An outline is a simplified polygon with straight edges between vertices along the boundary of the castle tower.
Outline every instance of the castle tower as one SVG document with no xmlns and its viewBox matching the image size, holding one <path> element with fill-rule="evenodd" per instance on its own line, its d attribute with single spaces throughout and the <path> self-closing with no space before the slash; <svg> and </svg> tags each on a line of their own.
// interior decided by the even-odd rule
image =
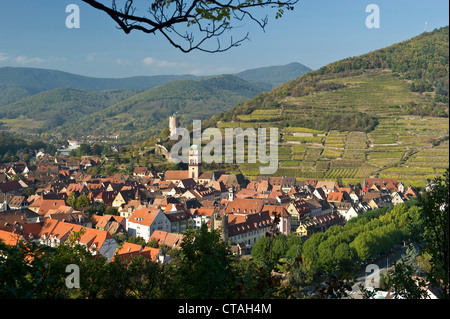
<svg viewBox="0 0 450 319">
<path fill-rule="evenodd" d="M 180 125 L 178 117 L 175 114 L 169 117 L 169 123 L 170 137 L 175 136 L 176 134 L 176 127 L 177 129 Z"/>
<path fill-rule="evenodd" d="M 228 214 L 224 213 L 223 217 L 222 218 L 222 233 L 221 233 L 223 241 L 226 243 L 228 243 Z"/>
<path fill-rule="evenodd" d="M 222 240 L 226 243 L 228 243 L 228 214 L 224 213 L 222 215 L 217 211 L 216 211 L 213 216 L 212 224 L 213 226 L 214 231 L 215 230 L 219 229 L 221 234 Z"/>
<path fill-rule="evenodd" d="M 198 179 L 202 172 L 201 156 L 200 149 L 199 151 L 197 144 L 196 146 L 195 144 L 191 146 L 189 153 L 189 169 L 188 167 L 189 173 L 189 177 L 195 179 L 193 180 L 198 181 Z"/>
</svg>

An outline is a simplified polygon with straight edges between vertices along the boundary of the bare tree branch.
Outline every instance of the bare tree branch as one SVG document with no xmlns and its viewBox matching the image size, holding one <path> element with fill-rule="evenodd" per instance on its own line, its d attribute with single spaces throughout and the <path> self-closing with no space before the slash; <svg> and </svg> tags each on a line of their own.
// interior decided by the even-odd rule
<svg viewBox="0 0 450 319">
<path fill-rule="evenodd" d="M 150 34 L 160 33 L 168 40 L 171 45 L 185 53 L 197 50 L 213 53 L 226 51 L 233 47 L 239 46 L 243 42 L 248 39 L 248 33 L 236 40 L 230 35 L 230 42 L 225 46 L 221 45 L 222 38 L 235 27 L 234 23 L 249 20 L 264 30 L 268 23 L 268 15 L 258 18 L 253 11 L 258 8 L 276 9 L 276 20 L 284 14 L 284 10 L 293 10 L 295 5 L 299 0 L 197 0 L 149 0 L 145 9 L 137 7 L 133 0 L 112 0 L 110 7 L 104 3 L 108 0 L 81 0 L 94 8 L 104 12 L 112 18 L 123 31 L 127 34 L 134 30 Z M 212 49 L 208 46 L 215 38 L 217 43 Z M 118 7 L 117 1 L 121 3 Z"/>
</svg>

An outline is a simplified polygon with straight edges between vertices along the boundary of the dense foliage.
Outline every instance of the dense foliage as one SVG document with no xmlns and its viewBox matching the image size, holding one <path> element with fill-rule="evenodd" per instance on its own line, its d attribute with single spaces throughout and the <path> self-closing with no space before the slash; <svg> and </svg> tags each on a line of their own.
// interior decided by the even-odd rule
<svg viewBox="0 0 450 319">
<path fill-rule="evenodd" d="M 26 98 L 12 104 L 7 105 L 0 108 L 0 118 L 9 119 L 23 118 L 32 119 L 37 122 L 42 122 L 42 127 L 39 133 L 73 122 L 84 116 L 100 110 L 117 103 L 137 93 L 137 91 L 129 90 L 117 90 L 94 92 L 73 90 L 71 89 L 54 89 L 37 94 Z"/>
<path fill-rule="evenodd" d="M 4 163 L 8 162 L 12 162 L 20 160 L 19 155 L 23 157 L 30 158 L 30 154 L 32 155 L 33 153 L 42 148 L 48 150 L 46 151 L 53 154 L 56 150 L 53 146 L 45 143 L 39 140 L 35 140 L 27 141 L 19 137 L 0 132 L 0 162 Z"/>
<path fill-rule="evenodd" d="M 415 113 L 416 115 L 448 116 L 448 108 L 446 105 L 449 100 L 449 54 L 448 50 L 449 42 L 449 27 L 447 26 L 428 33 L 425 32 L 418 36 L 406 41 L 356 57 L 345 59 L 328 65 L 312 73 L 311 76 L 329 74 L 342 74 L 360 72 L 365 70 L 378 69 L 389 69 L 397 76 L 408 81 L 411 91 L 420 93 L 427 92 L 435 92 L 434 101 L 438 103 L 425 114 Z"/>
<path fill-rule="evenodd" d="M 421 198 L 421 215 L 423 222 L 423 237 L 421 238 L 425 246 L 425 250 L 431 257 L 430 263 L 431 267 L 429 277 L 432 283 L 441 288 L 444 295 L 449 299 L 449 217 L 450 213 L 449 198 L 449 169 L 447 169 L 444 175 L 436 178 L 430 183 L 432 188 L 427 194 Z"/>
<path fill-rule="evenodd" d="M 218 231 L 208 232 L 206 225 L 197 231 L 188 230 L 180 251 L 176 249 L 167 252 L 171 258 L 171 263 L 164 265 L 139 257 L 132 258 L 131 262 L 117 258 L 108 263 L 104 258 L 95 257 L 82 246 L 76 243 L 76 234 L 65 243 L 57 248 L 28 244 L 21 242 L 14 246 L 7 246 L 0 242 L 0 298 L 86 298 L 90 299 L 107 298 L 135 299 L 168 298 L 198 299 L 207 298 L 286 298 L 289 290 L 284 289 L 279 281 L 273 278 L 269 267 L 258 265 L 247 259 L 238 259 L 222 241 Z M 70 288 L 66 287 L 66 280 L 69 275 L 66 271 L 66 267 L 71 264 L 77 265 L 80 270 L 80 288 Z"/>
<path fill-rule="evenodd" d="M 87 132 L 94 134 L 116 134 L 120 132 L 121 136 L 134 136 L 134 140 L 138 139 L 142 140 L 159 133 L 163 127 L 167 127 L 169 116 L 175 113 L 180 117 L 180 122 L 183 127 L 187 127 L 195 119 L 207 120 L 215 114 L 227 110 L 234 105 L 256 95 L 262 90 L 243 80 L 233 76 L 215 76 L 199 80 L 179 80 L 162 85 L 133 96 L 119 103 L 81 118 L 69 125 L 58 130 L 62 132 L 68 131 L 80 134 Z"/>
<path fill-rule="evenodd" d="M 344 273 L 350 272 L 357 268 L 361 262 L 368 262 L 372 259 L 389 251 L 396 246 L 412 240 L 416 237 L 420 222 L 420 213 L 416 201 L 414 200 L 403 204 L 374 210 L 352 219 L 343 226 L 332 226 L 326 231 L 313 234 L 303 242 L 300 238 L 294 235 L 288 236 L 282 235 L 261 238 L 253 245 L 252 256 L 257 263 L 273 265 L 275 270 L 289 273 L 288 278 L 291 285 L 298 288 L 311 284 L 316 276 L 321 274 Z"/>
</svg>

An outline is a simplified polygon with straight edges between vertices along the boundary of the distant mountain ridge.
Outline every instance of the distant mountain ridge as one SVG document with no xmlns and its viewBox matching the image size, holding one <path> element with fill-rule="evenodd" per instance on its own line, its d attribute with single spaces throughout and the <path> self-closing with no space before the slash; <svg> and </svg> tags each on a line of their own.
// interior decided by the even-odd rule
<svg viewBox="0 0 450 319">
<path fill-rule="evenodd" d="M 239 77 L 250 82 L 264 87 L 270 90 L 281 85 L 286 82 L 294 79 L 298 77 L 298 74 L 302 74 L 307 73 L 313 70 L 306 66 L 297 62 L 296 62 L 281 66 L 272 66 L 246 70 L 239 73 L 233 74 Z"/>
<path fill-rule="evenodd" d="M 300 63 L 284 66 L 247 70 L 236 75 L 230 74 L 211 76 L 177 75 L 144 76 L 116 79 L 87 77 L 59 71 L 30 68 L 16 68 L 8 67 L 0 68 L 0 129 L 16 133 L 31 134 L 50 132 L 55 132 L 76 137 L 90 135 L 119 135 L 141 139 L 158 132 L 167 124 L 168 116 L 176 112 L 179 116 L 183 125 L 189 125 L 193 119 L 207 120 L 219 113 L 228 111 L 234 106 L 270 89 L 285 79 L 296 78 L 306 69 Z"/>
<path fill-rule="evenodd" d="M 62 88 L 87 91 L 119 90 L 139 90 L 143 91 L 172 81 L 189 79 L 196 80 L 206 77 L 187 74 L 183 75 L 168 75 L 138 76 L 122 78 L 100 78 L 83 76 L 61 71 L 35 68 L 17 67 L 2 67 L 0 70 L 0 106 L 12 103 L 29 96 L 48 90 Z M 285 82 L 295 78 L 310 70 L 310 69 L 298 63 L 292 63 L 285 66 L 275 66 L 244 71 L 235 75 L 261 87 L 261 90 L 269 90 Z"/>
<path fill-rule="evenodd" d="M 139 76 L 123 78 L 98 78 L 83 76 L 61 71 L 33 68 L 11 67 L 0 68 L 0 105 L 12 103 L 22 98 L 39 93 L 44 91 L 61 88 L 88 91 L 119 90 L 146 90 L 159 85 L 173 81 L 183 79 L 195 79 L 198 77 L 191 75 L 169 75 Z M 18 98 L 13 98 L 15 93 Z"/>
</svg>

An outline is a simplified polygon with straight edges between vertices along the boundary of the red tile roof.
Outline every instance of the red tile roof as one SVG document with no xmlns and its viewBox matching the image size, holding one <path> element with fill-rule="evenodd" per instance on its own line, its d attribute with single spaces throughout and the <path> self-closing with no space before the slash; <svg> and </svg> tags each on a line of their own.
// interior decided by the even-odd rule
<svg viewBox="0 0 450 319">
<path fill-rule="evenodd" d="M 238 198 L 228 203 L 228 204 L 225 211 L 226 213 L 243 214 L 252 214 L 259 213 L 261 212 L 264 205 L 264 201 L 260 199 L 246 199 Z"/>
<path fill-rule="evenodd" d="M 142 256 L 148 259 L 154 260 L 155 262 L 159 252 L 159 249 L 140 245 L 127 242 L 124 242 L 121 248 L 116 250 L 113 260 L 118 257 L 122 260 L 129 261 L 132 257 Z"/>
<path fill-rule="evenodd" d="M 344 197 L 344 194 L 340 192 L 330 192 L 327 197 L 327 201 L 330 202 L 342 202 Z"/>
<path fill-rule="evenodd" d="M 11 246 L 16 245 L 18 241 L 22 238 L 22 236 L 8 231 L 0 230 L 0 241 L 9 246 Z"/>
<path fill-rule="evenodd" d="M 189 178 L 189 171 L 173 170 L 167 170 L 165 173 L 165 179 L 166 181 L 170 180 L 175 181 L 173 180 L 178 181 Z"/>
<path fill-rule="evenodd" d="M 154 238 L 157 242 L 159 246 L 160 245 L 164 244 L 171 248 L 180 248 L 180 246 L 183 240 L 184 236 L 183 234 L 171 233 L 164 231 L 159 230 L 155 230 L 150 237 L 149 241 L 153 240 Z"/>
<path fill-rule="evenodd" d="M 134 213 L 130 216 L 129 221 L 135 223 L 146 226 L 150 226 L 153 222 L 160 210 L 158 209 L 142 208 L 134 211 Z"/>
</svg>

